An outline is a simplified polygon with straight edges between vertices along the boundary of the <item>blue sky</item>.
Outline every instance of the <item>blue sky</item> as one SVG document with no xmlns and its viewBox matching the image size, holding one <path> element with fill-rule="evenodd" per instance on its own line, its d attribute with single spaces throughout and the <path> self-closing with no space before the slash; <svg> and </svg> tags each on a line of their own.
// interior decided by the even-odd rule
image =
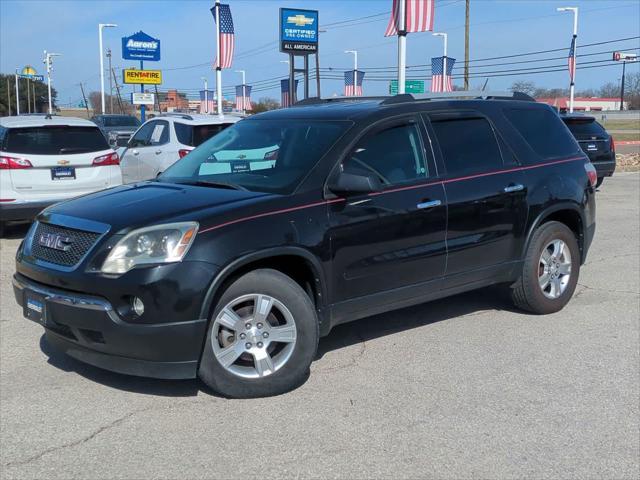
<svg viewBox="0 0 640 480">
<path fill-rule="evenodd" d="M 195 93 L 202 85 L 201 77 L 208 76 L 210 86 L 214 84 L 214 71 L 204 63 L 213 61 L 215 49 L 214 23 L 209 10 L 214 0 L 148 1 L 32 1 L 0 0 L 0 71 L 10 74 L 17 68 L 30 63 L 42 74 L 42 51 L 46 49 L 64 54 L 55 61 L 54 86 L 59 90 L 59 102 L 77 104 L 81 97 L 78 83 L 82 81 L 87 91 L 99 90 L 98 23 L 117 23 L 119 28 L 104 30 L 105 47 L 112 47 L 114 67 L 136 66 L 134 62 L 122 60 L 120 56 L 120 38 L 142 30 L 162 41 L 162 61 L 146 63 L 147 68 L 158 68 L 164 71 L 163 88 L 176 88 Z M 640 35 L 640 2 L 636 0 L 567 0 L 471 0 L 471 38 L 470 59 L 477 59 L 569 47 L 573 17 L 567 13 L 556 13 L 557 6 L 576 6 L 580 8 L 579 53 L 596 53 L 617 49 L 639 53 L 640 43 L 638 39 L 580 49 L 580 45 Z M 391 0 L 228 0 L 232 10 L 236 33 L 236 58 L 232 69 L 223 72 L 224 86 L 240 83 L 240 76 L 232 70 L 246 69 L 248 83 L 286 75 L 285 55 L 278 52 L 276 43 L 278 36 L 278 7 L 287 6 L 320 10 L 320 26 L 350 19 L 378 14 L 390 10 Z M 328 26 L 321 36 L 321 67 L 332 67 L 340 74 L 352 66 L 352 56 L 342 53 L 346 49 L 358 49 L 360 69 L 366 72 L 368 67 L 392 67 L 396 66 L 396 39 L 383 37 L 387 21 L 386 15 L 363 20 L 355 26 Z M 464 57 L 464 0 L 436 0 L 435 30 L 449 32 L 449 54 L 461 63 Z M 428 33 L 415 33 L 408 36 L 408 65 L 430 64 L 430 57 L 441 54 L 442 41 Z M 565 65 L 566 60 L 550 60 L 546 62 L 478 68 L 483 64 L 540 59 L 565 56 L 566 51 L 534 56 L 472 63 L 472 86 L 482 85 L 485 80 L 484 72 L 534 66 Z M 514 80 L 531 80 L 541 86 L 567 86 L 567 71 L 534 75 L 520 74 L 513 76 L 489 78 L 489 89 L 506 89 Z M 618 82 L 622 66 L 578 70 L 577 89 L 593 88 L 609 81 Z M 384 94 L 388 87 L 387 81 L 368 81 L 365 76 L 364 94 Z M 323 96 L 342 92 L 342 82 L 338 80 L 323 81 Z M 253 93 L 254 99 L 264 96 L 279 98 L 279 91 L 276 87 Z M 610 58 L 610 52 L 584 58 L 584 62 Z M 369 71 L 369 77 L 392 75 Z M 407 74 L 427 77 L 425 71 L 412 73 Z M 639 64 L 635 64 L 626 71 L 638 71 Z"/>
</svg>

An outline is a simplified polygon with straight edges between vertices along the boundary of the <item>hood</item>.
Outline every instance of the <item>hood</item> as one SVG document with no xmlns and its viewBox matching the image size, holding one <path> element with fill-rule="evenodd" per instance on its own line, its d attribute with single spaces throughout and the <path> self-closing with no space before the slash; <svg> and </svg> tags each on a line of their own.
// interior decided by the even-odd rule
<svg viewBox="0 0 640 480">
<path fill-rule="evenodd" d="M 265 193 L 166 183 L 152 181 L 148 182 L 120 186 L 59 203 L 47 209 L 40 215 L 44 218 L 50 214 L 59 214 L 109 224 L 112 232 L 133 229 L 148 225 L 165 222 L 184 221 L 197 221 L 208 220 L 213 216 L 239 206 L 249 205 L 274 195 Z"/>
</svg>

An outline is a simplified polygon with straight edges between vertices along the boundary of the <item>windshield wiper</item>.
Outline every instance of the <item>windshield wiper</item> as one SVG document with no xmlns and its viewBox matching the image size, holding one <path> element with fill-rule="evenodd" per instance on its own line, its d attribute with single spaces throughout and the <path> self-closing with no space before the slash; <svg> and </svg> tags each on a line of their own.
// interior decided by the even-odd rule
<svg viewBox="0 0 640 480">
<path fill-rule="evenodd" d="M 181 181 L 175 183 L 182 184 L 187 184 L 189 185 L 200 186 L 218 188 L 223 188 L 236 190 L 247 191 L 245 187 L 237 184 L 224 182 L 217 182 L 201 180 L 195 180 L 191 181 Z"/>
</svg>

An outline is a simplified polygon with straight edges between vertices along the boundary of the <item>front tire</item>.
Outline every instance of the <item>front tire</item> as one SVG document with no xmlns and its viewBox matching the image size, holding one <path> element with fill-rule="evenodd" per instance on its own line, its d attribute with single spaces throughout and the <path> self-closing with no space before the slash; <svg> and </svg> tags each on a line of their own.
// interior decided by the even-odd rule
<svg viewBox="0 0 640 480">
<path fill-rule="evenodd" d="M 201 358 L 198 375 L 204 383 L 217 393 L 230 398 L 251 398 L 278 395 L 294 389 L 305 381 L 309 374 L 309 367 L 316 353 L 319 336 L 319 326 L 314 306 L 306 292 L 292 279 L 278 271 L 269 269 L 261 269 L 247 273 L 233 282 L 222 294 L 213 312 Z"/>
<path fill-rule="evenodd" d="M 581 257 L 579 247 L 574 233 L 565 225 L 559 222 L 553 221 L 541 225 L 533 235 L 526 253 L 520 278 L 512 286 L 512 300 L 517 307 L 538 314 L 548 314 L 560 311 L 570 300 L 575 290 L 578 281 Z"/>
</svg>

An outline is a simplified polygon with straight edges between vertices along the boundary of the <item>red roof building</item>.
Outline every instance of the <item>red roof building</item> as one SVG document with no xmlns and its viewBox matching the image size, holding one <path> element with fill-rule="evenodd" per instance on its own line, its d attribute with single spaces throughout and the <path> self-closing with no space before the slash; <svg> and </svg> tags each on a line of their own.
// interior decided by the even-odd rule
<svg viewBox="0 0 640 480">
<path fill-rule="evenodd" d="M 620 98 L 596 97 L 574 97 L 574 111 L 599 111 L 620 110 Z M 558 97 L 554 98 L 536 98 L 536 101 L 550 105 L 562 111 L 568 111 L 569 107 L 569 97 Z M 628 110 L 628 102 L 624 101 L 624 110 Z"/>
</svg>

